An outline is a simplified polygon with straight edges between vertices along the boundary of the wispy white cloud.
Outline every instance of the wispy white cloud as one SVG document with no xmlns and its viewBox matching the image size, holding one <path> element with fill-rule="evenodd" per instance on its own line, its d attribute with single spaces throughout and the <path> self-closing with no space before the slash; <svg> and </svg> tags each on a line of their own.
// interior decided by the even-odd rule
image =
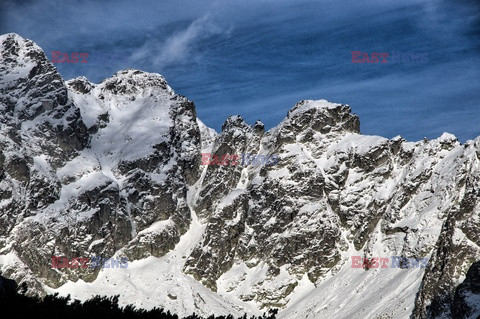
<svg viewBox="0 0 480 319">
<path fill-rule="evenodd" d="M 177 32 L 160 42 L 156 40 L 147 40 L 143 46 L 133 52 L 130 57 L 131 61 L 149 60 L 154 65 L 160 67 L 175 63 L 184 63 L 196 57 L 194 47 L 201 41 L 216 35 L 226 35 L 231 31 L 222 28 L 214 23 L 208 14 L 193 21 L 187 28 Z"/>
</svg>

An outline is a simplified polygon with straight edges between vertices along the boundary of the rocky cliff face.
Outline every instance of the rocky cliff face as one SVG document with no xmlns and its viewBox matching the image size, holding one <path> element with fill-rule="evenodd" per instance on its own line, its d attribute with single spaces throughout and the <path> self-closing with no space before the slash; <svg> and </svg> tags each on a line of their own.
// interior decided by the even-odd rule
<svg viewBox="0 0 480 319">
<path fill-rule="evenodd" d="M 194 104 L 171 89 L 161 75 L 126 69 L 96 85 L 82 77 L 65 82 L 37 45 L 12 33 L 0 37 L 0 263 L 2 275 L 30 285 L 29 293 L 61 292 L 87 299 L 91 293 L 121 294 L 125 301 L 146 307 L 160 305 L 180 313 L 256 313 L 269 307 L 280 307 L 283 318 L 356 317 L 398 318 L 476 318 L 479 314 L 477 265 L 480 258 L 480 138 L 462 144 L 447 132 L 433 141 L 408 142 L 400 137 L 392 139 L 361 135 L 359 119 L 348 106 L 324 101 L 301 101 L 294 106 L 279 125 L 266 132 L 261 121 L 249 126 L 239 115 L 228 118 L 218 134 L 197 119 Z M 77 257 L 94 255 L 128 257 L 131 263 L 128 269 L 51 269 L 51 256 Z M 352 268 L 352 255 L 366 258 L 398 256 L 429 259 L 427 269 Z M 257 154 L 279 156 L 277 165 L 201 165 L 201 151 L 219 155 Z M 150 282 L 158 280 L 158 290 Z"/>
<path fill-rule="evenodd" d="M 61 272 L 51 268 L 50 258 L 54 255 L 75 257 L 95 255 L 112 256 L 122 248 L 122 253 L 133 260 L 152 255 L 161 256 L 174 247 L 179 238 L 189 227 L 190 211 L 186 203 L 187 186 L 198 178 L 200 133 L 193 103 L 174 93 L 162 76 L 131 70 L 121 71 L 99 85 L 90 84 L 85 78 L 73 79 L 66 84 L 40 48 L 33 43 L 13 34 L 1 37 L 1 117 L 2 125 L 0 146 L 2 163 L 1 200 L 1 241 L 2 253 L 13 251 L 30 275 L 29 283 L 38 290 L 40 281 L 56 288 L 67 280 L 93 280 L 97 273 L 72 271 Z M 6 272 L 18 281 L 27 280 L 16 273 L 16 267 L 7 267 Z"/>
</svg>

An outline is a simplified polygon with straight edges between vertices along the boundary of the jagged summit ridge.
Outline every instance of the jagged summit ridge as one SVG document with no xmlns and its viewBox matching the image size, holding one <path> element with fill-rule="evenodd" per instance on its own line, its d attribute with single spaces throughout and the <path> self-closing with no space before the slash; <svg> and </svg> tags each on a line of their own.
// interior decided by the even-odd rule
<svg viewBox="0 0 480 319">
<path fill-rule="evenodd" d="M 329 102 L 325 100 L 303 100 L 295 104 L 293 108 L 287 112 L 287 118 L 282 122 L 288 122 L 292 124 L 299 124 L 299 122 L 303 122 L 307 126 L 319 131 L 322 133 L 327 133 L 334 130 L 344 130 L 349 132 L 360 133 L 360 125 L 358 116 L 351 113 L 351 108 L 347 105 Z M 310 117 L 310 122 L 304 122 Z"/>
<path fill-rule="evenodd" d="M 2 102 L 2 110 L 5 115 L 11 116 L 16 119 L 31 119 L 47 110 L 51 110 L 60 105 L 65 105 L 67 102 L 67 92 L 62 78 L 53 66 L 48 60 L 42 49 L 30 40 L 26 40 L 15 34 L 11 34 L 3 35 L 0 39 L 0 102 Z"/>
</svg>

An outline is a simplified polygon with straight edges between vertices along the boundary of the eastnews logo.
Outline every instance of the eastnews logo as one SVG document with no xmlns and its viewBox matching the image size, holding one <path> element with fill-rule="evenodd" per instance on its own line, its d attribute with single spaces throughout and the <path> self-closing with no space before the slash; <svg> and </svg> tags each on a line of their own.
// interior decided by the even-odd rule
<svg viewBox="0 0 480 319">
<path fill-rule="evenodd" d="M 73 52 L 71 55 L 65 52 L 57 51 L 52 51 L 52 63 L 79 63 L 77 62 L 84 63 L 89 63 L 86 59 L 90 56 L 89 55 L 88 53 L 83 53 Z M 82 60 L 80 61 L 80 57 Z"/>
<path fill-rule="evenodd" d="M 400 269 L 425 268 L 428 266 L 428 258 L 414 258 L 397 256 L 393 256 L 391 258 L 381 258 L 377 257 L 369 258 L 364 258 L 360 256 L 352 256 L 352 263 L 351 268 L 362 268 L 366 269 L 375 268 L 396 268 Z M 389 265 L 390 259 L 392 263 Z"/>
<path fill-rule="evenodd" d="M 233 166 L 240 165 L 274 165 L 278 164 L 279 160 L 279 156 L 277 154 L 269 155 L 242 154 L 238 155 L 225 154 L 221 155 L 217 155 L 209 153 L 202 153 L 202 165 L 229 165 Z"/>
<path fill-rule="evenodd" d="M 393 64 L 397 63 L 408 64 L 415 64 L 428 63 L 428 53 L 403 52 L 395 51 L 390 52 L 392 53 L 382 52 L 374 52 L 370 54 L 368 52 L 356 51 L 351 51 L 352 57 L 351 63 L 388 63 Z"/>
<path fill-rule="evenodd" d="M 82 269 L 91 268 L 128 268 L 128 257 L 112 258 L 105 258 L 100 256 L 84 257 L 77 257 L 70 260 L 66 257 L 51 256 L 52 261 L 51 266 L 54 269 L 65 269 L 63 268 L 73 269 L 84 268 Z"/>
</svg>

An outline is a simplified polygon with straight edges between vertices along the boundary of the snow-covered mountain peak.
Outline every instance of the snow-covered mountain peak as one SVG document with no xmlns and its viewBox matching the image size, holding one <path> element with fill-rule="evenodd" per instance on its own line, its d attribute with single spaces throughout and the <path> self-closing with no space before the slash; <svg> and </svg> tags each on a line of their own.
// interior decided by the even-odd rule
<svg viewBox="0 0 480 319">
<path fill-rule="evenodd" d="M 241 129 L 243 130 L 248 129 L 246 130 L 251 129 L 250 125 L 247 124 L 241 116 L 237 115 L 232 115 L 227 118 L 222 126 L 222 132 L 224 131 L 228 131 L 234 129 Z"/>
<path fill-rule="evenodd" d="M 63 80 L 53 65 L 48 59 L 42 49 L 30 40 L 25 39 L 15 33 L 11 33 L 0 37 L 0 101 L 2 104 L 0 107 L 4 114 L 19 119 L 31 119 L 46 111 L 55 109 L 59 105 L 65 105 L 67 102 L 67 93 Z"/>
<path fill-rule="evenodd" d="M 33 41 L 26 39 L 15 33 L 9 33 L 0 36 L 0 51 L 1 53 L 0 58 L 3 65 L 11 63 L 19 64 L 26 60 L 38 59 L 38 56 L 43 54 L 43 50 L 37 45 Z"/>
<path fill-rule="evenodd" d="M 89 93 L 96 85 L 95 84 L 90 82 L 85 76 L 80 76 L 66 81 L 66 85 L 67 85 L 69 89 L 76 93 L 80 93 L 83 94 Z"/>
<path fill-rule="evenodd" d="M 115 73 L 112 77 L 106 79 L 98 85 L 99 89 L 104 92 L 109 92 L 118 95 L 133 95 L 140 94 L 144 96 L 148 94 L 155 94 L 156 92 L 163 91 L 167 93 L 173 94 L 173 90 L 168 85 L 164 77 L 156 73 L 151 73 L 133 69 L 126 69 Z"/>
<path fill-rule="evenodd" d="M 299 136 L 308 136 L 308 138 L 317 133 L 327 136 L 336 136 L 339 134 L 344 134 L 348 132 L 353 133 L 360 133 L 360 124 L 358 116 L 351 113 L 350 106 L 336 103 L 332 103 L 325 100 L 302 100 L 296 104 L 288 111 L 286 116 L 279 125 L 269 130 L 268 134 L 272 135 L 273 139 L 297 141 Z"/>
<path fill-rule="evenodd" d="M 294 113 L 305 111 L 312 108 L 317 109 L 335 109 L 342 105 L 341 104 L 329 102 L 329 101 L 322 99 L 320 100 L 303 100 L 298 102 L 288 111 L 287 115 L 292 116 L 296 114 Z"/>
</svg>

